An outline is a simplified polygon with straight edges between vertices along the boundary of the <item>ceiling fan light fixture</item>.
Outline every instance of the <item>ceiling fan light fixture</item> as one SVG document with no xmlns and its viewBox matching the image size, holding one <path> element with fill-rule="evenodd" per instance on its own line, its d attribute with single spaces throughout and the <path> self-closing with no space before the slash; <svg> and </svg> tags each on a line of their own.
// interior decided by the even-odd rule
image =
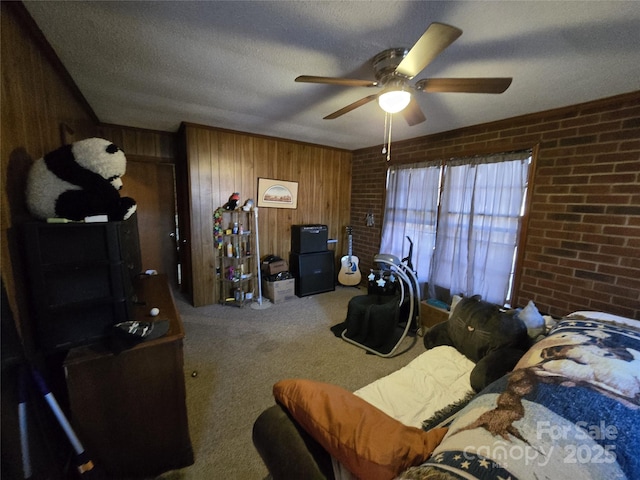
<svg viewBox="0 0 640 480">
<path fill-rule="evenodd" d="M 411 99 L 411 93 L 401 88 L 399 89 L 390 90 L 383 93 L 378 97 L 378 103 L 383 110 L 388 113 L 396 113 L 402 111 L 409 103 Z"/>
</svg>

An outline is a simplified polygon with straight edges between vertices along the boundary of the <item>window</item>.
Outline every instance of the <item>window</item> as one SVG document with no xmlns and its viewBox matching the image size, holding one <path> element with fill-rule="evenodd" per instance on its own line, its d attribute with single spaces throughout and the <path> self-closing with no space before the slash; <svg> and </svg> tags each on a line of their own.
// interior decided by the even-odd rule
<svg viewBox="0 0 640 480">
<path fill-rule="evenodd" d="M 417 272 L 420 281 L 426 281 L 435 245 L 439 191 L 441 172 L 440 164 L 393 169 L 389 170 L 387 180 L 387 198 L 384 216 L 381 252 L 395 254 L 399 258 L 403 258 L 408 250 L 408 243 L 406 237 L 411 238 L 414 245 L 412 262 Z"/>
<path fill-rule="evenodd" d="M 500 304 L 508 303 L 511 295 L 518 240 L 523 214 L 531 156 L 531 151 L 451 160 L 441 164 L 421 164 L 393 167 L 388 171 L 387 194 L 381 248 L 381 252 L 392 253 L 401 259 L 408 248 L 406 237 L 410 237 L 414 244 L 413 264 L 420 282 L 429 284 L 428 296 L 439 297 L 438 292 L 441 288 L 450 295 L 461 293 L 467 295 L 480 294 L 485 300 Z"/>
</svg>

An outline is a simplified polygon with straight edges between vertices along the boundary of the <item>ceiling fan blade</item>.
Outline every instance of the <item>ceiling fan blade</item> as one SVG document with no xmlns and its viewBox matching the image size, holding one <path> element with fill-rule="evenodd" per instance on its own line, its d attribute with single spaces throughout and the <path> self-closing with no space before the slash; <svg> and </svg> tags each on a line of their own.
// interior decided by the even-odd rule
<svg viewBox="0 0 640 480">
<path fill-rule="evenodd" d="M 481 93 L 487 93 L 496 94 L 503 93 L 511 84 L 513 78 L 434 78 L 432 79 L 423 79 L 416 82 L 415 87 L 416 89 L 431 93 L 440 92 Z"/>
<path fill-rule="evenodd" d="M 455 27 L 439 23 L 432 23 L 399 64 L 395 72 L 410 79 L 419 73 L 439 54 L 462 34 L 462 30 Z"/>
<path fill-rule="evenodd" d="M 331 84 L 336 85 L 364 87 L 373 87 L 378 85 L 376 81 L 354 79 L 331 77 L 312 76 L 306 75 L 301 75 L 294 80 L 297 82 L 312 83 Z"/>
<path fill-rule="evenodd" d="M 403 116 L 407 122 L 409 126 L 413 126 L 418 124 L 424 122 L 426 119 L 418 103 L 412 94 L 411 100 L 406 108 L 401 112 Z"/>
<path fill-rule="evenodd" d="M 324 119 L 334 119 L 347 113 L 374 100 L 378 97 L 378 94 L 374 94 L 363 98 L 331 114 L 324 117 Z"/>
</svg>

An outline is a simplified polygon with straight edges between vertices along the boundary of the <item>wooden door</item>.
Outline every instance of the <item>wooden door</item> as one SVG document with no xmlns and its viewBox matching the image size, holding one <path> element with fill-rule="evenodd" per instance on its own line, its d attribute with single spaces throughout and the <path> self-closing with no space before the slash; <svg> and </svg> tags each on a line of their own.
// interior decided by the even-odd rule
<svg viewBox="0 0 640 480">
<path fill-rule="evenodd" d="M 148 269 L 155 270 L 159 273 L 166 274 L 172 287 L 176 288 L 178 284 L 178 261 L 176 240 L 175 173 L 173 164 L 147 160 L 142 157 L 130 155 L 127 159 L 127 170 L 123 180 L 124 186 L 120 192 L 122 196 L 129 196 L 135 199 L 138 205 L 137 210 L 143 272 Z"/>
</svg>

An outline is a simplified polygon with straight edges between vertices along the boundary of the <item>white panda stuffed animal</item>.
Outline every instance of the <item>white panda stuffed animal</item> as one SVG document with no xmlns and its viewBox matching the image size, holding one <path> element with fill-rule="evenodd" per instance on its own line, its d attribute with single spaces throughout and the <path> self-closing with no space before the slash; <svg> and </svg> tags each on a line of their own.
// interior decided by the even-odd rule
<svg viewBox="0 0 640 480">
<path fill-rule="evenodd" d="M 78 221 L 92 215 L 107 215 L 110 221 L 127 220 L 136 210 L 137 206 L 134 199 L 120 196 L 118 192 L 122 186 L 121 176 L 126 172 L 126 158 L 123 151 L 110 141 L 100 138 L 88 138 L 60 148 L 35 161 L 30 170 L 27 181 L 27 205 L 32 215 L 42 219 L 58 217 Z"/>
</svg>

